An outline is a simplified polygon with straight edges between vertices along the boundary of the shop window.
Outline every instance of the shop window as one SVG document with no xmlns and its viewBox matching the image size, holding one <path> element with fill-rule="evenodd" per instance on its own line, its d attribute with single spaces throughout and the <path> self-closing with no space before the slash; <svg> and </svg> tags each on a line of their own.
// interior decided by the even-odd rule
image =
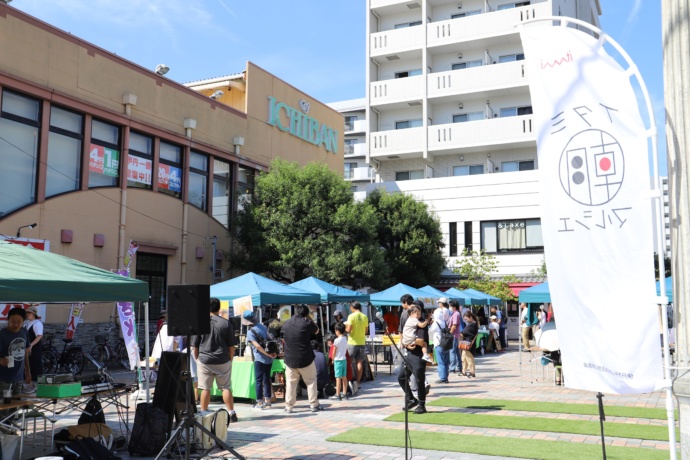
<svg viewBox="0 0 690 460">
<path fill-rule="evenodd" d="M 158 191 L 167 194 L 176 198 L 181 198 L 182 186 L 182 151 L 181 147 L 163 142 L 160 142 L 159 151 L 158 179 Z"/>
<path fill-rule="evenodd" d="M 423 179 L 424 177 L 422 170 L 414 170 L 412 171 L 404 171 L 396 172 L 396 181 Z"/>
<path fill-rule="evenodd" d="M 523 171 L 534 170 L 535 168 L 534 160 L 527 160 L 523 161 L 517 161 L 501 162 L 501 172 L 508 172 Z"/>
<path fill-rule="evenodd" d="M 0 217 L 35 202 L 36 198 L 36 185 L 40 120 L 40 102 L 6 90 L 2 94 L 2 104 L 0 108 L 0 161 L 3 165 L 0 169 Z"/>
<path fill-rule="evenodd" d="M 92 133 L 89 151 L 89 188 L 118 186 L 120 158 L 120 131 L 119 127 L 93 119 L 92 122 Z"/>
<path fill-rule="evenodd" d="M 151 190 L 152 186 L 153 144 L 153 139 L 135 132 L 130 132 L 127 172 L 127 181 L 128 187 L 137 188 L 141 188 Z"/>
<path fill-rule="evenodd" d="M 254 191 L 254 186 L 255 170 L 243 167 L 239 167 L 238 171 L 237 192 L 236 199 L 237 209 L 239 210 L 243 209 L 246 203 L 252 198 Z"/>
<path fill-rule="evenodd" d="M 501 221 L 481 222 L 481 242 L 482 248 L 486 253 L 528 251 L 543 251 L 543 243 L 540 219 L 525 219 L 523 220 L 507 220 Z"/>
<path fill-rule="evenodd" d="M 230 202 L 231 178 L 231 167 L 229 163 L 214 159 L 213 182 L 212 211 L 212 216 L 227 228 L 229 228 Z"/>
<path fill-rule="evenodd" d="M 457 246 L 457 223 L 452 221 L 449 225 L 449 256 L 453 257 L 458 255 Z"/>
<path fill-rule="evenodd" d="M 473 235 L 472 222 L 470 221 L 468 222 L 464 222 L 464 247 L 466 251 L 473 251 Z"/>
<path fill-rule="evenodd" d="M 457 176 L 478 175 L 484 173 L 484 165 L 467 165 L 465 166 L 453 166 L 453 176 Z"/>
<path fill-rule="evenodd" d="M 75 113 L 56 107 L 51 107 L 46 176 L 46 197 L 49 197 L 80 189 L 80 181 L 83 138 L 83 131 L 84 119 L 83 115 Z"/>
<path fill-rule="evenodd" d="M 207 209 L 207 192 L 208 170 L 208 157 L 199 153 L 191 152 L 190 155 L 190 163 L 189 182 L 188 199 L 189 203 L 205 212 Z"/>
<path fill-rule="evenodd" d="M 136 271 L 135 275 L 136 279 L 147 282 L 149 287 L 149 318 L 154 319 L 159 318 L 161 310 L 165 309 L 166 302 L 167 256 L 163 255 L 138 252 L 136 255 Z"/>
</svg>

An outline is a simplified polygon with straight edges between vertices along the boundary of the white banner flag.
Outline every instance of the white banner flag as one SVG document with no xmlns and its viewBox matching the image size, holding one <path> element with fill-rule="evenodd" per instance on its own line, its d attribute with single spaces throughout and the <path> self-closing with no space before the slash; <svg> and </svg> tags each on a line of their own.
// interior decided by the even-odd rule
<svg viewBox="0 0 690 460">
<path fill-rule="evenodd" d="M 629 77 L 592 36 L 573 28 L 532 26 L 521 31 L 528 72 L 537 140 L 542 202 L 542 227 L 551 296 L 561 347 L 565 385 L 571 388 L 620 394 L 649 392 L 655 390 L 662 377 L 660 340 L 653 263 L 652 211 L 646 134 Z"/>
</svg>

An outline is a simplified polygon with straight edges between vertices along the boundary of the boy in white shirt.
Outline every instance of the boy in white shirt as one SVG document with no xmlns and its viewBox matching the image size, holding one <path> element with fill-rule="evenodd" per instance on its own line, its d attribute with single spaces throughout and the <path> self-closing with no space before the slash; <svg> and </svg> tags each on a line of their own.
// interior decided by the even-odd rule
<svg viewBox="0 0 690 460">
<path fill-rule="evenodd" d="M 502 350 L 499 338 L 499 330 L 500 326 L 498 322 L 497 316 L 493 315 L 490 317 L 491 321 L 489 325 L 489 329 L 497 352 L 501 352 Z"/>
<path fill-rule="evenodd" d="M 336 380 L 335 388 L 336 390 L 336 394 L 330 397 L 331 400 L 336 400 L 349 399 L 347 392 L 348 385 L 347 370 L 347 355 L 346 355 L 348 347 L 347 340 L 345 333 L 346 328 L 344 323 L 340 322 L 335 324 L 335 332 L 337 337 L 333 343 L 333 347 L 335 348 L 334 357 L 334 368 Z"/>
</svg>

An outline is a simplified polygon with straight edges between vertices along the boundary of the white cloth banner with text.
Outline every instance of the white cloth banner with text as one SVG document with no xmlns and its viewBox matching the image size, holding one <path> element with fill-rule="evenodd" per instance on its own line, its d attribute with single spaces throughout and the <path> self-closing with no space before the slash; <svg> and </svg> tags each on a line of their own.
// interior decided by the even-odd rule
<svg viewBox="0 0 690 460">
<path fill-rule="evenodd" d="M 550 291 L 561 347 L 565 385 L 570 388 L 618 394 L 652 392 L 663 379 L 653 260 L 653 224 L 646 134 L 629 77 L 592 36 L 573 28 L 542 26 L 523 27 L 521 34 L 527 65 L 537 143 L 542 203 L 542 228 Z"/>
</svg>

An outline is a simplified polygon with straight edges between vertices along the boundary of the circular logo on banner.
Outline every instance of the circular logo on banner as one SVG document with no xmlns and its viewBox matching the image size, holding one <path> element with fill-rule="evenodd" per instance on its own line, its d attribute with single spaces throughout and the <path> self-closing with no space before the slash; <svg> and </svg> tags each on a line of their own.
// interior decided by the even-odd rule
<svg viewBox="0 0 690 460">
<path fill-rule="evenodd" d="M 578 203 L 589 206 L 599 206 L 610 202 L 616 195 L 621 188 L 623 182 L 625 166 L 624 155 L 620 144 L 610 133 L 596 129 L 589 129 L 576 134 L 570 140 L 561 154 L 559 166 L 559 174 L 561 185 L 568 196 Z"/>
</svg>

